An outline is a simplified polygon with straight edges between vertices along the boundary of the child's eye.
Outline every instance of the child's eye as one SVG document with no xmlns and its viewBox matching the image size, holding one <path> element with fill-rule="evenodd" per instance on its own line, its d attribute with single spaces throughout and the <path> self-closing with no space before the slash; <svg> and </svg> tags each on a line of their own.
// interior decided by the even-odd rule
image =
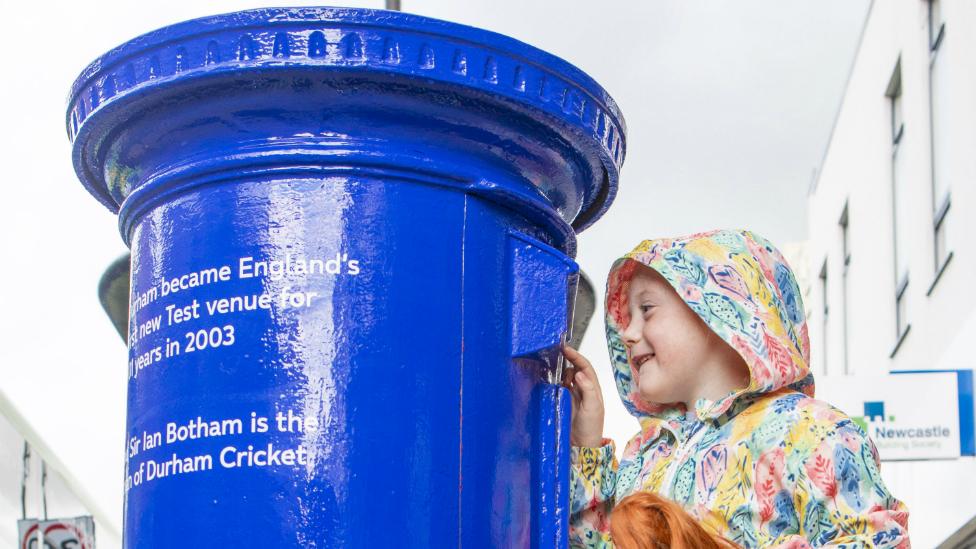
<svg viewBox="0 0 976 549">
<path fill-rule="evenodd" d="M 640 310 L 642 314 L 647 314 L 653 307 L 653 305 L 640 305 Z"/>
</svg>

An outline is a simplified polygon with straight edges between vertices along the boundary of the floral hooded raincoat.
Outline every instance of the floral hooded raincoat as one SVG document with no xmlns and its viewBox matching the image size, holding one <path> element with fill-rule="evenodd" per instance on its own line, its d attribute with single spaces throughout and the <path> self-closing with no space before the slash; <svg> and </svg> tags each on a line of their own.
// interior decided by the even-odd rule
<svg viewBox="0 0 976 549">
<path fill-rule="evenodd" d="M 762 237 L 747 231 L 714 231 L 681 238 L 645 241 L 613 265 L 607 284 L 606 332 L 616 386 L 627 410 L 638 419 L 642 430 L 626 445 L 618 468 L 613 442 L 605 438 L 602 448 L 572 448 L 571 547 L 613 547 L 608 532 L 608 518 L 614 502 L 638 490 L 653 491 L 679 503 L 707 529 L 746 547 L 808 548 L 909 547 L 906 507 L 889 493 L 880 476 L 878 454 L 872 442 L 846 414 L 813 397 L 814 385 L 809 369 L 809 343 L 803 306 L 794 276 L 781 253 Z M 715 402 L 699 399 L 695 416 L 684 413 L 683 406 L 642 403 L 620 333 L 629 323 L 626 288 L 638 262 L 658 271 L 716 334 L 740 353 L 752 373 L 749 386 Z"/>
</svg>

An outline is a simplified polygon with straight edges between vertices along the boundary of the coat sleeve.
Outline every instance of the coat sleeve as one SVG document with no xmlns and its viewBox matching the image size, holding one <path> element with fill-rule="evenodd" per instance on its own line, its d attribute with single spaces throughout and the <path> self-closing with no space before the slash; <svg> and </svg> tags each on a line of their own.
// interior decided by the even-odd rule
<svg viewBox="0 0 976 549">
<path fill-rule="evenodd" d="M 908 511 L 905 505 L 893 497 L 884 484 L 880 474 L 880 461 L 874 444 L 850 419 L 844 419 L 834 425 L 827 436 L 809 446 L 793 472 L 796 476 L 795 498 L 799 532 L 775 537 L 771 546 L 780 549 L 821 548 L 851 549 L 872 548 L 908 549 L 910 545 L 907 527 Z"/>
<path fill-rule="evenodd" d="M 605 438 L 600 448 L 571 447 L 571 503 L 569 542 L 571 548 L 602 549 L 613 548 L 609 538 L 609 514 L 614 504 L 618 465 L 615 455 L 615 447 L 613 441 Z"/>
</svg>

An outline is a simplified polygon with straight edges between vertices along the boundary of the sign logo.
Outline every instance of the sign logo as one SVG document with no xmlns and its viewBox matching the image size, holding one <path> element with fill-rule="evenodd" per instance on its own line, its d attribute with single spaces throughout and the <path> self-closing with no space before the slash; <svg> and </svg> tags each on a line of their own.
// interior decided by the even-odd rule
<svg viewBox="0 0 976 549">
<path fill-rule="evenodd" d="M 946 443 L 953 435 L 953 431 L 950 426 L 936 422 L 928 425 L 904 424 L 897 422 L 895 416 L 885 416 L 885 401 L 871 401 L 863 403 L 863 416 L 855 416 L 851 419 L 867 433 L 881 451 L 886 448 L 910 449 L 937 448 Z"/>
<path fill-rule="evenodd" d="M 883 401 L 874 401 L 872 402 L 864 402 L 863 411 L 863 416 L 855 416 L 851 418 L 856 424 L 860 426 L 865 433 L 869 433 L 869 424 L 876 422 L 885 422 L 885 405 Z M 895 420 L 893 415 L 889 420 L 890 422 Z"/>
</svg>

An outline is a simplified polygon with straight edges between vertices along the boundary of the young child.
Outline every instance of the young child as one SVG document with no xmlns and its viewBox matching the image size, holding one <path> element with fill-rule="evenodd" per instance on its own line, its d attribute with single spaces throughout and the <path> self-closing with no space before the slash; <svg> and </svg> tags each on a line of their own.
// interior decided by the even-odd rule
<svg viewBox="0 0 976 549">
<path fill-rule="evenodd" d="M 813 397 L 813 379 L 809 371 L 809 343 L 803 307 L 795 279 L 783 256 L 766 239 L 748 231 L 714 231 L 686 237 L 645 241 L 611 267 L 606 293 L 606 330 L 614 378 L 625 407 L 638 419 L 642 430 L 626 445 L 619 468 L 614 455 L 614 443 L 602 437 L 604 409 L 598 380 L 589 362 L 570 347 L 564 353 L 573 366 L 565 380 L 574 396 L 570 544 L 574 547 L 613 547 L 608 518 L 615 501 L 638 491 L 655 492 L 679 504 L 709 532 L 746 547 L 809 548 L 909 547 L 906 507 L 890 494 L 881 479 L 876 449 L 863 432 L 842 412 Z"/>
</svg>

